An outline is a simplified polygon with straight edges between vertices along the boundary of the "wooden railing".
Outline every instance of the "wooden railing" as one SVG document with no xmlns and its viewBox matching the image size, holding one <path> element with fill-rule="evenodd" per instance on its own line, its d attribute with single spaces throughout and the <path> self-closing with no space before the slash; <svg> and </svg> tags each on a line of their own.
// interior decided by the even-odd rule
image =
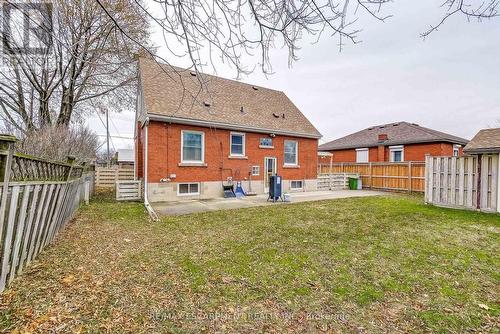
<svg viewBox="0 0 500 334">
<path fill-rule="evenodd" d="M 88 202 L 90 195 L 93 191 L 93 173 L 85 170 L 83 166 L 74 166 L 74 158 L 69 158 L 67 163 L 59 163 L 14 153 L 15 137 L 0 135 L 0 179 L 1 183 L 0 212 L 0 293 L 27 266 L 73 217 L 81 202 Z"/>
<path fill-rule="evenodd" d="M 331 173 L 327 174 L 318 174 L 318 190 L 337 190 L 348 189 L 348 181 L 350 177 L 358 178 L 360 174 L 354 173 Z"/>
<path fill-rule="evenodd" d="M 395 163 L 387 162 L 357 163 L 335 163 L 330 166 L 329 164 L 322 164 L 318 165 L 318 174 L 341 173 L 355 173 L 359 174 L 362 180 L 363 188 L 382 190 L 420 192 L 424 192 L 425 188 L 425 162 L 399 162 Z"/>
</svg>

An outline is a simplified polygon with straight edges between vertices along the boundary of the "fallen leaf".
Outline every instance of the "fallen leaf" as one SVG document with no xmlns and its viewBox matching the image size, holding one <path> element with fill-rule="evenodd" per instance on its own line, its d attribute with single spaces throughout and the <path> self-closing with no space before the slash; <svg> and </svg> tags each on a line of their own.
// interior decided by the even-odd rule
<svg viewBox="0 0 500 334">
<path fill-rule="evenodd" d="M 62 281 L 63 283 L 68 285 L 74 282 L 75 278 L 75 276 L 73 275 L 69 275 L 62 279 Z"/>
<path fill-rule="evenodd" d="M 485 310 L 489 310 L 490 309 L 487 305 L 483 304 L 479 303 L 481 304 L 478 304 L 479 307 Z"/>
</svg>

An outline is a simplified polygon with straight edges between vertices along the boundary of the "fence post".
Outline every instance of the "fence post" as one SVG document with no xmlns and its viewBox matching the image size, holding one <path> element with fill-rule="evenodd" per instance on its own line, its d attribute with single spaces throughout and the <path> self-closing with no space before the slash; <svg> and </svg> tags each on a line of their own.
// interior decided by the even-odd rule
<svg viewBox="0 0 500 334">
<path fill-rule="evenodd" d="M 481 187 L 482 169 L 482 154 L 478 154 L 480 155 L 477 155 L 477 177 L 476 196 L 476 209 L 479 210 L 481 209 L 481 195 L 482 197 L 481 191 Z"/>
<path fill-rule="evenodd" d="M 5 214 L 8 196 L 8 188 L 10 177 L 13 157 L 14 149 L 14 145 L 17 140 L 16 136 L 6 135 L 0 135 L 0 154 L 3 156 L 0 167 L 0 180 L 2 183 L 2 188 L 0 208 L 0 244 L 2 244 L 2 236 L 4 228 L 5 218 Z"/>
<path fill-rule="evenodd" d="M 372 162 L 369 162 L 369 188 L 372 189 L 373 187 L 373 180 L 372 176 L 373 172 L 372 167 Z"/>
<path fill-rule="evenodd" d="M 410 160 L 408 163 L 408 192 L 412 193 L 412 163 Z"/>
<path fill-rule="evenodd" d="M 73 156 L 67 156 L 67 163 L 70 164 L 70 169 L 69 167 L 67 178 L 66 176 L 66 181 L 69 181 L 72 173 L 73 167 L 75 161 L 75 157 Z"/>
</svg>

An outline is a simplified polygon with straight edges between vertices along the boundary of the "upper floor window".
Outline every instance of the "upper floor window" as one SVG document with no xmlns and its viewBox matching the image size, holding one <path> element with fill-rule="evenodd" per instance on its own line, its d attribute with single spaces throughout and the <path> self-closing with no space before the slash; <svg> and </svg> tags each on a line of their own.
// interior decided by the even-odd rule
<svg viewBox="0 0 500 334">
<path fill-rule="evenodd" d="M 238 133 L 232 132 L 230 135 L 230 155 L 233 156 L 244 156 L 245 154 L 245 134 L 243 133 Z"/>
<path fill-rule="evenodd" d="M 273 147 L 273 142 L 272 138 L 268 138 L 265 137 L 261 138 L 260 139 L 259 146 L 262 147 Z"/>
<path fill-rule="evenodd" d="M 181 161 L 189 163 L 191 162 L 198 163 L 204 163 L 204 132 L 183 130 L 181 136 Z"/>
<path fill-rule="evenodd" d="M 286 140 L 284 142 L 284 164 L 287 165 L 297 165 L 298 163 L 298 141 Z"/>
<path fill-rule="evenodd" d="M 398 145 L 400 146 L 391 146 L 389 147 L 390 153 L 390 162 L 400 162 L 404 161 L 404 146 L 402 145 Z"/>
<path fill-rule="evenodd" d="M 458 157 L 459 155 L 461 145 L 453 145 L 453 156 Z"/>
<path fill-rule="evenodd" d="M 359 163 L 364 163 L 369 162 L 369 149 L 367 148 L 358 148 L 360 149 L 356 149 L 356 162 Z"/>
</svg>

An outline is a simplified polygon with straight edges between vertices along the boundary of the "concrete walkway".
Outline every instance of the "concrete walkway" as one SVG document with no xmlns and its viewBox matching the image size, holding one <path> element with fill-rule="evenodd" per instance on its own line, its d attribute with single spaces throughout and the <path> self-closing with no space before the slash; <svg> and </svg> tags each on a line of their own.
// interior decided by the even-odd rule
<svg viewBox="0 0 500 334">
<path fill-rule="evenodd" d="M 154 209 L 158 215 L 178 215 L 210 211 L 244 208 L 268 205 L 285 205 L 290 203 L 284 203 L 280 201 L 275 203 L 267 201 L 267 193 L 261 195 L 244 197 L 239 199 L 235 198 L 226 199 L 222 198 L 206 200 L 190 200 L 171 202 L 165 202 L 151 203 Z M 291 203 L 323 200 L 340 198 L 357 197 L 374 196 L 388 194 L 383 192 L 363 190 L 338 190 L 334 191 L 321 191 L 294 193 L 291 194 Z"/>
</svg>

